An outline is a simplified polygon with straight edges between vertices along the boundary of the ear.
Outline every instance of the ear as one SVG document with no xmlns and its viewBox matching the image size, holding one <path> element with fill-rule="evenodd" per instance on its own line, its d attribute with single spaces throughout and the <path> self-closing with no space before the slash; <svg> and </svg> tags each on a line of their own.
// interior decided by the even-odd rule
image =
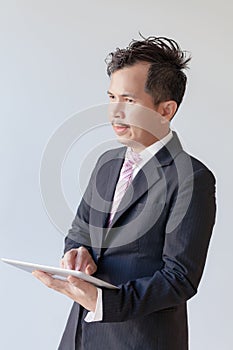
<svg viewBox="0 0 233 350">
<path fill-rule="evenodd" d="M 167 121 L 171 121 L 172 117 L 173 117 L 177 110 L 177 103 L 175 101 L 171 100 L 167 101 L 166 101 L 159 103 L 159 104 L 156 110 L 156 111 L 164 117 Z"/>
</svg>

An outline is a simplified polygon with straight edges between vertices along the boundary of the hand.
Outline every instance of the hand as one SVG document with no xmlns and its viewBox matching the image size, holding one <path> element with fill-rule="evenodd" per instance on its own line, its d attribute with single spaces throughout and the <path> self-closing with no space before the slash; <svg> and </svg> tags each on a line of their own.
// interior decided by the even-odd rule
<svg viewBox="0 0 233 350">
<path fill-rule="evenodd" d="M 63 268 L 75 270 L 78 270 L 86 273 L 87 274 L 91 275 L 96 272 L 97 268 L 97 267 L 91 256 L 86 248 L 81 246 L 81 247 L 75 249 L 71 249 L 71 250 L 67 252 L 61 260 L 60 265 Z"/>
<path fill-rule="evenodd" d="M 53 289 L 67 296 L 84 307 L 86 309 L 94 312 L 96 308 L 97 296 L 98 295 L 97 288 L 91 284 L 78 278 L 72 276 L 68 276 L 67 281 L 59 280 L 54 278 L 50 275 L 44 272 L 40 271 L 33 271 L 32 274 L 48 287 Z"/>
</svg>

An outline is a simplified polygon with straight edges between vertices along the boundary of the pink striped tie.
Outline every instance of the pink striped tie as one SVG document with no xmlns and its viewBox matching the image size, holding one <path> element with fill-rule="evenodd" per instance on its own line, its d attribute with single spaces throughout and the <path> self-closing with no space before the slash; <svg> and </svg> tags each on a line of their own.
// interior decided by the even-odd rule
<svg viewBox="0 0 233 350">
<path fill-rule="evenodd" d="M 132 180 L 133 171 L 134 165 L 139 163 L 141 159 L 140 155 L 128 149 L 126 155 L 120 174 L 118 182 L 115 190 L 113 202 L 109 218 L 108 225 L 109 227 L 111 224 L 114 216 L 124 195 Z"/>
</svg>

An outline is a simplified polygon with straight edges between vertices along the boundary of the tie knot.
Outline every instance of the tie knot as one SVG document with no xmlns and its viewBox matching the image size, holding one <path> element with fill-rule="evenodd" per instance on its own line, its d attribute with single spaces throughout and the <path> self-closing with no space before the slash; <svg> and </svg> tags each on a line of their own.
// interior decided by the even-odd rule
<svg viewBox="0 0 233 350">
<path fill-rule="evenodd" d="M 141 158 L 140 154 L 135 152 L 130 149 L 127 149 L 126 156 L 127 161 L 131 162 L 129 163 L 138 164 L 140 162 L 142 158 Z"/>
</svg>

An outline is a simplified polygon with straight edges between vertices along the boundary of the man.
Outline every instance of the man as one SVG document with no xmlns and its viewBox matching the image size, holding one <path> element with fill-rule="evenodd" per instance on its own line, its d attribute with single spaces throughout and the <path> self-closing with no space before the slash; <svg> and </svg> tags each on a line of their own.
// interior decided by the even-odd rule
<svg viewBox="0 0 233 350">
<path fill-rule="evenodd" d="M 90 350 L 111 349 L 188 350 L 187 300 L 196 294 L 203 271 L 208 247 L 215 218 L 215 181 L 213 175 L 201 162 L 187 154 L 183 149 L 175 132 L 170 130 L 170 122 L 182 101 L 186 85 L 185 69 L 190 58 L 186 58 L 175 41 L 165 38 L 150 37 L 139 41 L 134 41 L 125 49 L 118 49 L 109 55 L 107 71 L 110 77 L 110 85 L 108 93 L 110 100 L 109 117 L 118 139 L 124 146 L 104 153 L 98 160 L 70 230 L 65 241 L 65 252 L 61 263 L 62 267 L 80 270 L 98 277 L 117 285 L 120 289 L 97 288 L 91 284 L 70 276 L 67 281 L 59 281 L 42 272 L 35 272 L 36 277 L 48 286 L 70 297 L 74 302 L 59 348 L 61 350 L 81 349 Z"/>
</svg>

